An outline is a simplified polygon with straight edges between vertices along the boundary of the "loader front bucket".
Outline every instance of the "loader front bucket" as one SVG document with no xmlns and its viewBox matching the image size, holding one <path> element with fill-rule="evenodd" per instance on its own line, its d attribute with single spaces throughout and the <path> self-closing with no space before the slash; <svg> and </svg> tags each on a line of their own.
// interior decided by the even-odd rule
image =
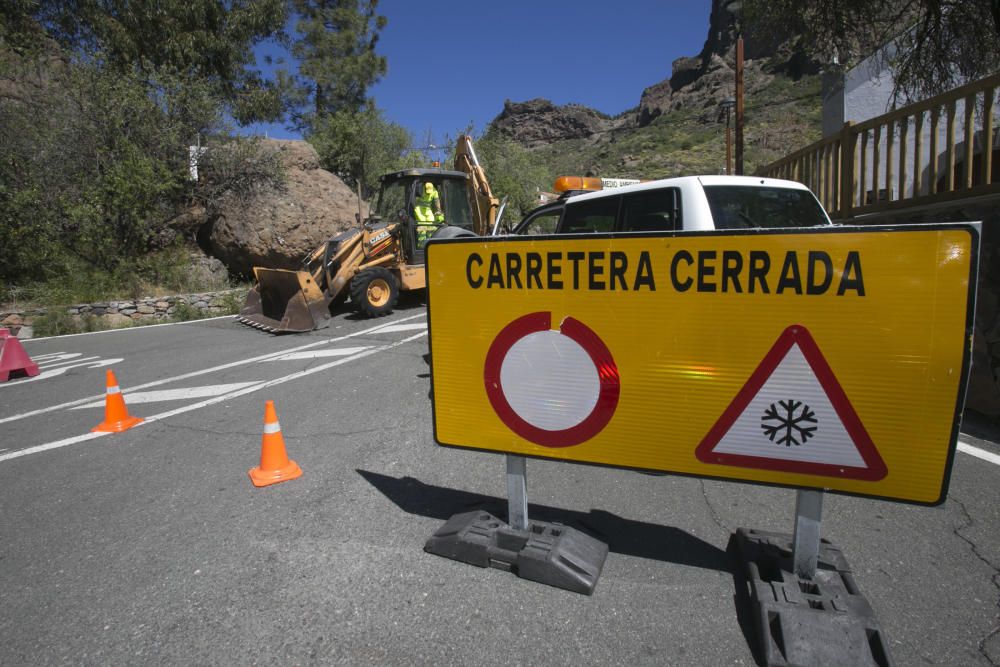
<svg viewBox="0 0 1000 667">
<path fill-rule="evenodd" d="M 321 290 L 308 272 L 254 267 L 257 285 L 248 294 L 245 304 L 239 315 L 238 320 L 250 326 L 275 333 L 290 332 L 304 332 L 328 326 L 330 317 L 329 306 L 332 299 Z"/>
</svg>

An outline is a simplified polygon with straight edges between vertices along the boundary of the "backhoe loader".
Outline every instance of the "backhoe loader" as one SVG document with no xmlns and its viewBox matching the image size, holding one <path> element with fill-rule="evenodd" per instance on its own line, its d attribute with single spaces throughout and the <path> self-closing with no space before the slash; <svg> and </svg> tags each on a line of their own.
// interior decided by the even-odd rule
<svg viewBox="0 0 1000 667">
<path fill-rule="evenodd" d="M 371 215 L 363 221 L 358 213 L 359 226 L 331 238 L 305 258 L 299 271 L 254 267 L 255 282 L 238 317 L 241 322 L 274 333 L 311 331 L 329 325 L 332 305 L 342 303 L 349 297 L 353 308 L 366 317 L 378 317 L 392 313 L 401 290 L 421 289 L 426 286 L 424 263 L 427 229 L 435 229 L 434 238 L 495 234 L 501 203 L 493 196 L 468 136 L 459 139 L 454 171 L 431 168 L 409 169 L 382 176 L 376 204 Z M 439 204 L 436 218 L 430 223 L 418 221 L 418 199 L 426 191 L 436 192 Z"/>
</svg>

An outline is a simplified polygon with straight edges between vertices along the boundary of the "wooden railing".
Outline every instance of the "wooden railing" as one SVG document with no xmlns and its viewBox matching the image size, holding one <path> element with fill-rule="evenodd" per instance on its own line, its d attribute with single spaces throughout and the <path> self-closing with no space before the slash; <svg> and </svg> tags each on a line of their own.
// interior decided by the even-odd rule
<svg viewBox="0 0 1000 667">
<path fill-rule="evenodd" d="M 830 136 L 758 170 L 756 175 L 800 181 L 811 189 L 834 219 L 845 219 L 861 215 L 983 195 L 1000 194 L 1000 171 L 994 163 L 1000 155 L 1000 142 L 994 118 L 1000 74 L 996 74 L 935 97 L 857 124 L 847 123 L 838 134 Z"/>
</svg>

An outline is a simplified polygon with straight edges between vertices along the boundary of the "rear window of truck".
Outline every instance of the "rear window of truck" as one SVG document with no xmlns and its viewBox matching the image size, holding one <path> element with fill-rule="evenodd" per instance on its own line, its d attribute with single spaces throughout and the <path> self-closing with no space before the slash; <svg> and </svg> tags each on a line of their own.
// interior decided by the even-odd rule
<svg viewBox="0 0 1000 667">
<path fill-rule="evenodd" d="M 703 187 L 712 213 L 716 229 L 777 228 L 811 227 L 830 224 L 818 201 L 809 191 L 783 188 L 745 186 L 718 185 Z"/>
</svg>

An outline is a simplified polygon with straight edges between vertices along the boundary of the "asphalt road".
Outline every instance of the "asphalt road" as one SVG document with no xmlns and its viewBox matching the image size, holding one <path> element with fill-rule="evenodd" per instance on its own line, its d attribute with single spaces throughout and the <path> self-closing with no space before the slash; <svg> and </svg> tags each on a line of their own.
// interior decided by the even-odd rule
<svg viewBox="0 0 1000 667">
<path fill-rule="evenodd" d="M 196 664 L 591 665 L 612 664 L 685 665 L 755 664 L 753 644 L 727 549 L 737 527 L 790 532 L 796 495 L 792 490 L 533 460 L 528 462 L 530 515 L 583 528 L 609 543 L 610 552 L 593 596 L 580 595 L 427 554 L 422 544 L 452 514 L 479 508 L 505 515 L 504 457 L 438 447 L 432 438 L 425 309 L 414 304 L 376 322 L 338 315 L 329 329 L 295 336 L 271 336 L 223 319 L 24 342 L 25 350 L 44 367 L 41 377 L 0 383 L 0 664 Z M 1000 464 L 959 451 L 946 504 L 933 508 L 833 495 L 826 496 L 822 534 L 843 550 L 886 635 L 895 664 L 1000 665 L 1000 503 Z M 246 473 L 258 463 L 264 404 L 274 399 L 289 453 L 305 471 L 297 480 L 258 490 Z M 104 368 L 113 368 L 132 412 L 148 421 L 126 433 L 92 437 L 89 429 L 103 419 Z M 1000 456 L 992 428 L 979 422 L 966 424 L 964 441 L 987 455 Z"/>
</svg>

